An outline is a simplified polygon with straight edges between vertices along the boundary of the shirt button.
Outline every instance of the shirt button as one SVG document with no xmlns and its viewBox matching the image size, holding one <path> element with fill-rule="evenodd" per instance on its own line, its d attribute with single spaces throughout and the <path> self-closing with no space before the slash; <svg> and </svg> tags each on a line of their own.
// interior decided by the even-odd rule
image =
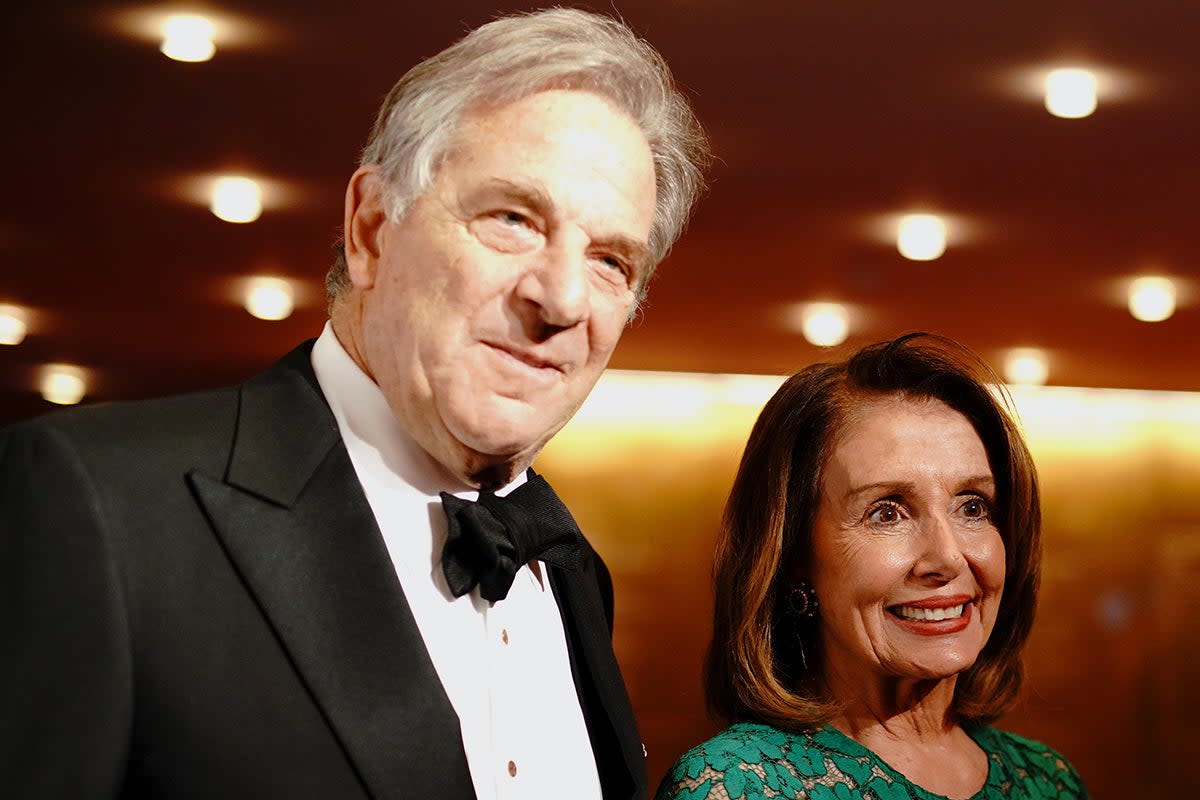
<svg viewBox="0 0 1200 800">
<path fill-rule="evenodd" d="M 509 642 L 509 637 L 507 629 L 502 629 L 501 634 L 501 640 L 503 644 L 507 645 Z"/>
<path fill-rule="evenodd" d="M 510 777 L 515 777 L 517 774 L 517 766 L 514 761 L 510 760 L 507 764 L 507 770 Z"/>
</svg>

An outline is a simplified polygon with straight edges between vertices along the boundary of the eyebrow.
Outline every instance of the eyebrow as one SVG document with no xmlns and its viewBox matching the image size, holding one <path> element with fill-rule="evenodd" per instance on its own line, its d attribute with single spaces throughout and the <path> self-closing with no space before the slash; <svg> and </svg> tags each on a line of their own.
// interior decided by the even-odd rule
<svg viewBox="0 0 1200 800">
<path fill-rule="evenodd" d="M 498 191 L 508 199 L 538 210 L 548 215 L 557 208 L 551 197 L 538 185 L 517 183 L 503 178 L 492 178 L 482 185 L 479 194 L 489 191 Z M 652 256 L 648 244 L 626 234 L 614 233 L 593 238 L 591 243 L 612 251 L 637 269 L 637 276 L 640 280 L 652 265 Z"/>
<path fill-rule="evenodd" d="M 484 183 L 475 194 L 485 194 L 489 192 L 499 192 L 509 199 L 531 207 L 549 211 L 554 209 L 555 205 L 548 194 L 539 186 L 530 184 L 522 184 L 499 178 L 492 178 Z"/>
<path fill-rule="evenodd" d="M 847 500 L 854 500 L 865 494 L 872 494 L 885 490 L 890 494 L 896 494 L 911 493 L 915 488 L 915 484 L 908 482 L 883 481 L 852 488 L 847 491 L 845 496 Z"/>
<path fill-rule="evenodd" d="M 631 237 L 620 234 L 616 234 L 606 237 L 601 237 L 594 241 L 603 247 L 613 251 L 629 264 L 635 268 L 635 276 L 639 281 L 644 278 L 652 264 L 652 258 L 649 247 L 645 244 Z"/>
<path fill-rule="evenodd" d="M 852 488 L 845 495 L 846 500 L 854 500 L 865 494 L 886 491 L 890 494 L 900 494 L 913 493 L 916 488 L 915 483 L 902 481 L 880 481 Z M 963 488 L 976 486 L 994 493 L 995 489 L 995 479 L 989 475 L 969 476 L 959 482 L 959 486 Z"/>
</svg>

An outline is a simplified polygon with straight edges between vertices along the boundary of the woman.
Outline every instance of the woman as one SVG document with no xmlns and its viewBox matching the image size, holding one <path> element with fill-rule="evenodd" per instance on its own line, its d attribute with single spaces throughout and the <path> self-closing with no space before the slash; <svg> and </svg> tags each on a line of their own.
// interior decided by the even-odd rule
<svg viewBox="0 0 1200 800">
<path fill-rule="evenodd" d="M 1060 754 L 1042 744 L 988 727 L 1013 702 L 1022 681 L 1021 652 L 1033 620 L 1040 564 L 1040 514 L 1035 470 L 1014 423 L 989 390 L 995 376 L 966 349 L 938 336 L 914 334 L 865 348 L 844 363 L 812 365 L 789 379 L 768 403 L 754 426 L 727 505 L 716 555 L 714 632 L 705 670 L 711 709 L 735 724 L 682 757 L 663 780 L 657 798 L 879 798 L 1087 798 L 1080 776 Z"/>
</svg>

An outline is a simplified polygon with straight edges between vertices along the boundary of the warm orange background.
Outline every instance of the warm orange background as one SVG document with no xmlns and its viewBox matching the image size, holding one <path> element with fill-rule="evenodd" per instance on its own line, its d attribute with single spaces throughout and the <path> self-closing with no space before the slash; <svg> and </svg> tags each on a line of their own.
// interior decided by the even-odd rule
<svg viewBox="0 0 1200 800">
<path fill-rule="evenodd" d="M 1194 753 L 1200 752 L 1200 685 L 1197 681 L 1200 647 L 1200 395 L 1054 388 L 1019 391 L 1016 402 L 1042 479 L 1046 555 L 1041 603 L 1027 658 L 1028 676 L 1026 698 L 999 726 L 1045 741 L 1062 751 L 1079 768 L 1096 800 L 1196 796 L 1200 781 Z M 652 782 L 657 782 L 674 757 L 721 727 L 705 716 L 699 667 L 710 629 L 712 547 L 721 510 L 757 406 L 725 406 L 683 419 L 591 424 L 584 413 L 548 446 L 538 465 L 563 496 L 613 571 L 617 593 L 616 645 L 646 744 Z"/>
</svg>

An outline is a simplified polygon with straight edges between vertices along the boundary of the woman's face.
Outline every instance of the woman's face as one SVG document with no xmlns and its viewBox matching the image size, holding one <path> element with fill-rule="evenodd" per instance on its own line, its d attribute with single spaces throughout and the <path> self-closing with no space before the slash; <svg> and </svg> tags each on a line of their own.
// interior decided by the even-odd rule
<svg viewBox="0 0 1200 800">
<path fill-rule="evenodd" d="M 938 400 L 892 397 L 867 402 L 846 427 L 827 464 L 813 534 L 813 569 L 810 578 L 819 599 L 826 677 L 835 683 L 857 685 L 892 678 L 929 680 L 950 677 L 972 665 L 987 641 L 996 620 L 1005 577 L 1005 548 L 993 516 L 995 484 L 983 444 L 966 417 Z"/>
</svg>

